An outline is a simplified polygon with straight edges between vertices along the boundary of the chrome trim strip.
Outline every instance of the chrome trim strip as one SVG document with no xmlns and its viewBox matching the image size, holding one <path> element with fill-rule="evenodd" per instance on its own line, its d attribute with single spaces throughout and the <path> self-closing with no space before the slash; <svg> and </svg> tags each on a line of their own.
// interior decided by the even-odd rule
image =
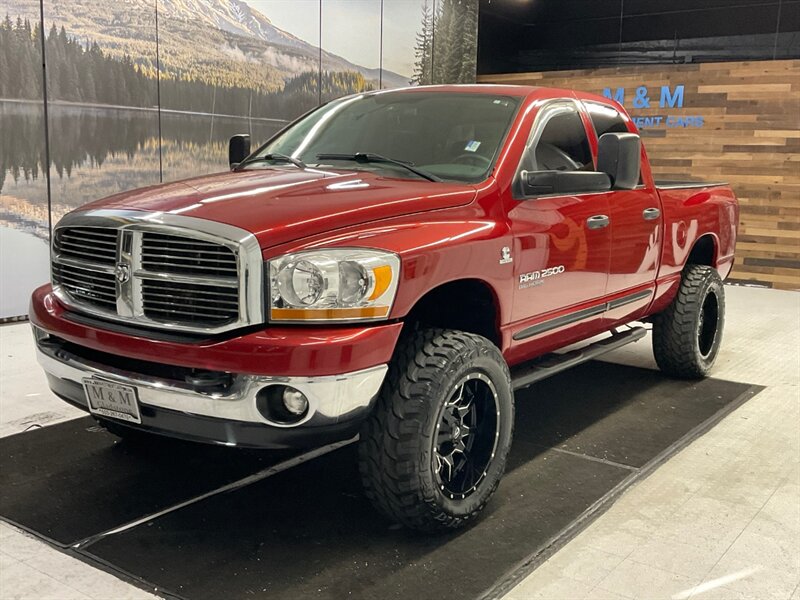
<svg viewBox="0 0 800 600">
<path fill-rule="evenodd" d="M 640 300 L 648 297 L 653 294 L 653 290 L 644 290 L 631 294 L 584 309 L 542 322 L 524 329 L 512 335 L 512 340 L 519 341 L 580 321 L 584 319 L 604 313 L 608 311 Z"/>
<path fill-rule="evenodd" d="M 79 260 L 67 257 L 63 257 L 59 254 L 54 253 L 54 262 L 67 266 L 101 272 L 109 274 L 114 274 L 116 266 L 112 265 L 98 263 L 88 260 Z"/>
<path fill-rule="evenodd" d="M 121 384 L 135 386 L 141 404 L 227 420 L 260 423 L 274 427 L 291 428 L 301 425 L 318 426 L 333 424 L 362 416 L 368 411 L 382 384 L 389 366 L 385 364 L 354 372 L 331 376 L 315 377 L 287 377 L 237 374 L 233 376 L 233 385 L 223 393 L 200 393 L 190 385 L 131 372 L 82 359 L 64 350 L 48 346 L 45 339 L 37 344 L 37 360 L 49 375 L 81 385 L 84 378 L 96 376 Z M 304 393 L 309 401 L 309 412 L 300 422 L 289 424 L 269 421 L 256 408 L 256 393 L 269 384 L 290 385 Z"/>
<path fill-rule="evenodd" d="M 654 180 L 655 187 L 659 190 L 690 189 L 697 189 L 711 187 L 726 186 L 730 183 L 722 181 L 716 182 L 694 181 L 680 181 L 658 180 Z"/>
<path fill-rule="evenodd" d="M 218 286 L 235 288 L 239 286 L 238 278 L 226 277 L 193 276 L 162 272 L 136 270 L 134 273 L 134 278 L 164 281 L 164 280 L 173 281 L 178 283 L 199 284 L 206 284 Z"/>
<path fill-rule="evenodd" d="M 581 310 L 545 321 L 522 330 L 513 335 L 514 340 L 522 340 L 584 319 L 601 314 L 606 311 L 606 303 Z"/>
<path fill-rule="evenodd" d="M 642 291 L 621 297 L 608 302 L 607 310 L 611 310 L 623 306 L 649 297 L 653 294 L 653 290 L 642 290 Z"/>
<path fill-rule="evenodd" d="M 81 227 L 109 228 L 119 231 L 117 263 L 129 265 L 131 273 L 130 279 L 117 283 L 117 311 L 107 310 L 74 300 L 58 285 L 54 284 L 53 291 L 61 303 L 74 310 L 100 318 L 164 330 L 214 334 L 265 322 L 263 272 L 263 263 L 260 246 L 254 234 L 234 226 L 198 218 L 161 212 L 105 209 L 70 212 L 54 228 L 53 243 L 54 247 L 53 262 L 115 274 L 116 265 L 99 264 L 62 257 L 55 252 L 56 233 L 63 227 Z M 207 284 L 238 288 L 238 320 L 220 326 L 196 326 L 158 321 L 145 316 L 142 304 L 142 280 L 146 278 L 184 283 Z M 238 278 L 194 277 L 163 273 L 145 272 L 141 263 L 142 234 L 146 231 L 183 236 L 228 247 L 236 254 L 239 274 Z"/>
</svg>

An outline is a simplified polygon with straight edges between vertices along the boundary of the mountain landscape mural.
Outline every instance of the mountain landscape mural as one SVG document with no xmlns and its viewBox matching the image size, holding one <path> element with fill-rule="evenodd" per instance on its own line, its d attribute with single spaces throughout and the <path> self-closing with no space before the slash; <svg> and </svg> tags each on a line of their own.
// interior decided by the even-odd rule
<svg viewBox="0 0 800 600">
<path fill-rule="evenodd" d="M 474 81 L 478 0 L 0 0 L 0 311 L 0 319 L 25 314 L 29 292 L 48 277 L 50 226 L 67 212 L 93 200 L 128 189 L 227 169 L 227 139 L 235 133 L 249 133 L 257 146 L 299 115 L 330 99 L 360 91 L 429 83 Z M 49 153 L 45 151 L 45 124 L 48 130 Z M 44 92 L 48 99 L 45 119 Z"/>
<path fill-rule="evenodd" d="M 49 37 L 54 31 L 87 50 L 95 48 L 107 57 L 128 64 L 145 77 L 155 79 L 159 64 L 165 93 L 164 101 L 168 108 L 232 114 L 254 114 L 250 111 L 241 111 L 229 103 L 231 96 L 247 96 L 246 103 L 251 110 L 251 95 L 255 95 L 256 115 L 290 119 L 308 104 L 295 97 L 286 103 L 297 108 L 288 116 L 277 97 L 286 88 L 291 93 L 308 89 L 291 81 L 304 73 L 319 73 L 321 55 L 322 73 L 349 73 L 357 75 L 328 82 L 329 86 L 339 85 L 343 94 L 377 87 L 382 78 L 385 88 L 409 85 L 411 75 L 360 66 L 340 56 L 319 49 L 318 42 L 309 43 L 273 25 L 268 17 L 241 0 L 158 0 L 159 35 L 157 60 L 154 2 L 150 0 L 91 0 L 73 0 L 66 2 L 47 0 L 45 4 L 45 19 Z M 33 22 L 38 21 L 39 5 L 38 0 L 15 0 L 16 17 Z M 58 89 L 59 78 L 52 72 L 47 84 L 55 88 L 50 95 L 58 99 L 76 100 L 76 93 Z M 202 92 L 214 89 L 240 92 L 217 102 Z M 126 105 L 152 105 L 148 97 Z M 319 100 L 318 84 L 308 101 Z M 74 85 L 87 94 L 86 86 Z M 64 54 L 53 54 L 56 59 Z"/>
</svg>

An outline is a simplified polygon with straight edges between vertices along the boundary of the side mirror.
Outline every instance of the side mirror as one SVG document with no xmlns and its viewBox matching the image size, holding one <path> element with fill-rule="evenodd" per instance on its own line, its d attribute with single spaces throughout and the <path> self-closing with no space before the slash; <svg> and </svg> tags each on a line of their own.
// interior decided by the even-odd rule
<svg viewBox="0 0 800 600">
<path fill-rule="evenodd" d="M 561 194 L 606 192 L 611 189 L 611 182 L 607 173 L 586 171 L 560 171 L 551 170 L 547 171 L 522 171 L 523 190 L 526 196 L 535 196 Z"/>
<path fill-rule="evenodd" d="M 597 170 L 608 174 L 612 182 L 612 189 L 629 190 L 635 188 L 639 182 L 641 162 L 641 141 L 638 135 L 630 133 L 606 133 L 599 138 L 598 145 L 598 159 Z"/>
<path fill-rule="evenodd" d="M 247 134 L 238 134 L 231 137 L 229 141 L 229 164 L 231 169 L 235 168 L 240 163 L 251 153 L 250 146 L 250 136 Z"/>
</svg>

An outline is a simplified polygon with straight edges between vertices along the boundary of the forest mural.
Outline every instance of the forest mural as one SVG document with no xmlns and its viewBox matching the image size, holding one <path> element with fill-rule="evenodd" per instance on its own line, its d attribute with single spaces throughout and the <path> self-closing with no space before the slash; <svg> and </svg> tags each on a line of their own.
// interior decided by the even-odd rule
<svg viewBox="0 0 800 600">
<path fill-rule="evenodd" d="M 226 140 L 235 133 L 250 133 L 255 143 L 261 143 L 296 117 L 324 101 L 355 92 L 420 84 L 475 81 L 478 0 L 125 0 L 0 0 L 0 288 L 0 319 L 25 313 L 30 289 L 48 279 L 50 227 L 65 213 L 92 200 L 127 189 L 226 169 Z M 45 123 L 44 93 L 49 98 Z M 45 124 L 49 149 L 45 151 Z"/>
</svg>

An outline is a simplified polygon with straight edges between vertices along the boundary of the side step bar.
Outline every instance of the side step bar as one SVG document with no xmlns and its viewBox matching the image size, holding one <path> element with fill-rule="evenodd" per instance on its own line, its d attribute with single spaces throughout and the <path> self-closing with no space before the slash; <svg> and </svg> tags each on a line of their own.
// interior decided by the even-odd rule
<svg viewBox="0 0 800 600">
<path fill-rule="evenodd" d="M 648 331 L 643 327 L 636 327 L 620 333 L 614 333 L 610 336 L 581 348 L 562 354 L 551 354 L 527 364 L 522 365 L 512 370 L 512 388 L 516 390 L 527 387 L 536 382 L 582 363 L 593 359 L 606 353 L 643 338 Z"/>
</svg>

